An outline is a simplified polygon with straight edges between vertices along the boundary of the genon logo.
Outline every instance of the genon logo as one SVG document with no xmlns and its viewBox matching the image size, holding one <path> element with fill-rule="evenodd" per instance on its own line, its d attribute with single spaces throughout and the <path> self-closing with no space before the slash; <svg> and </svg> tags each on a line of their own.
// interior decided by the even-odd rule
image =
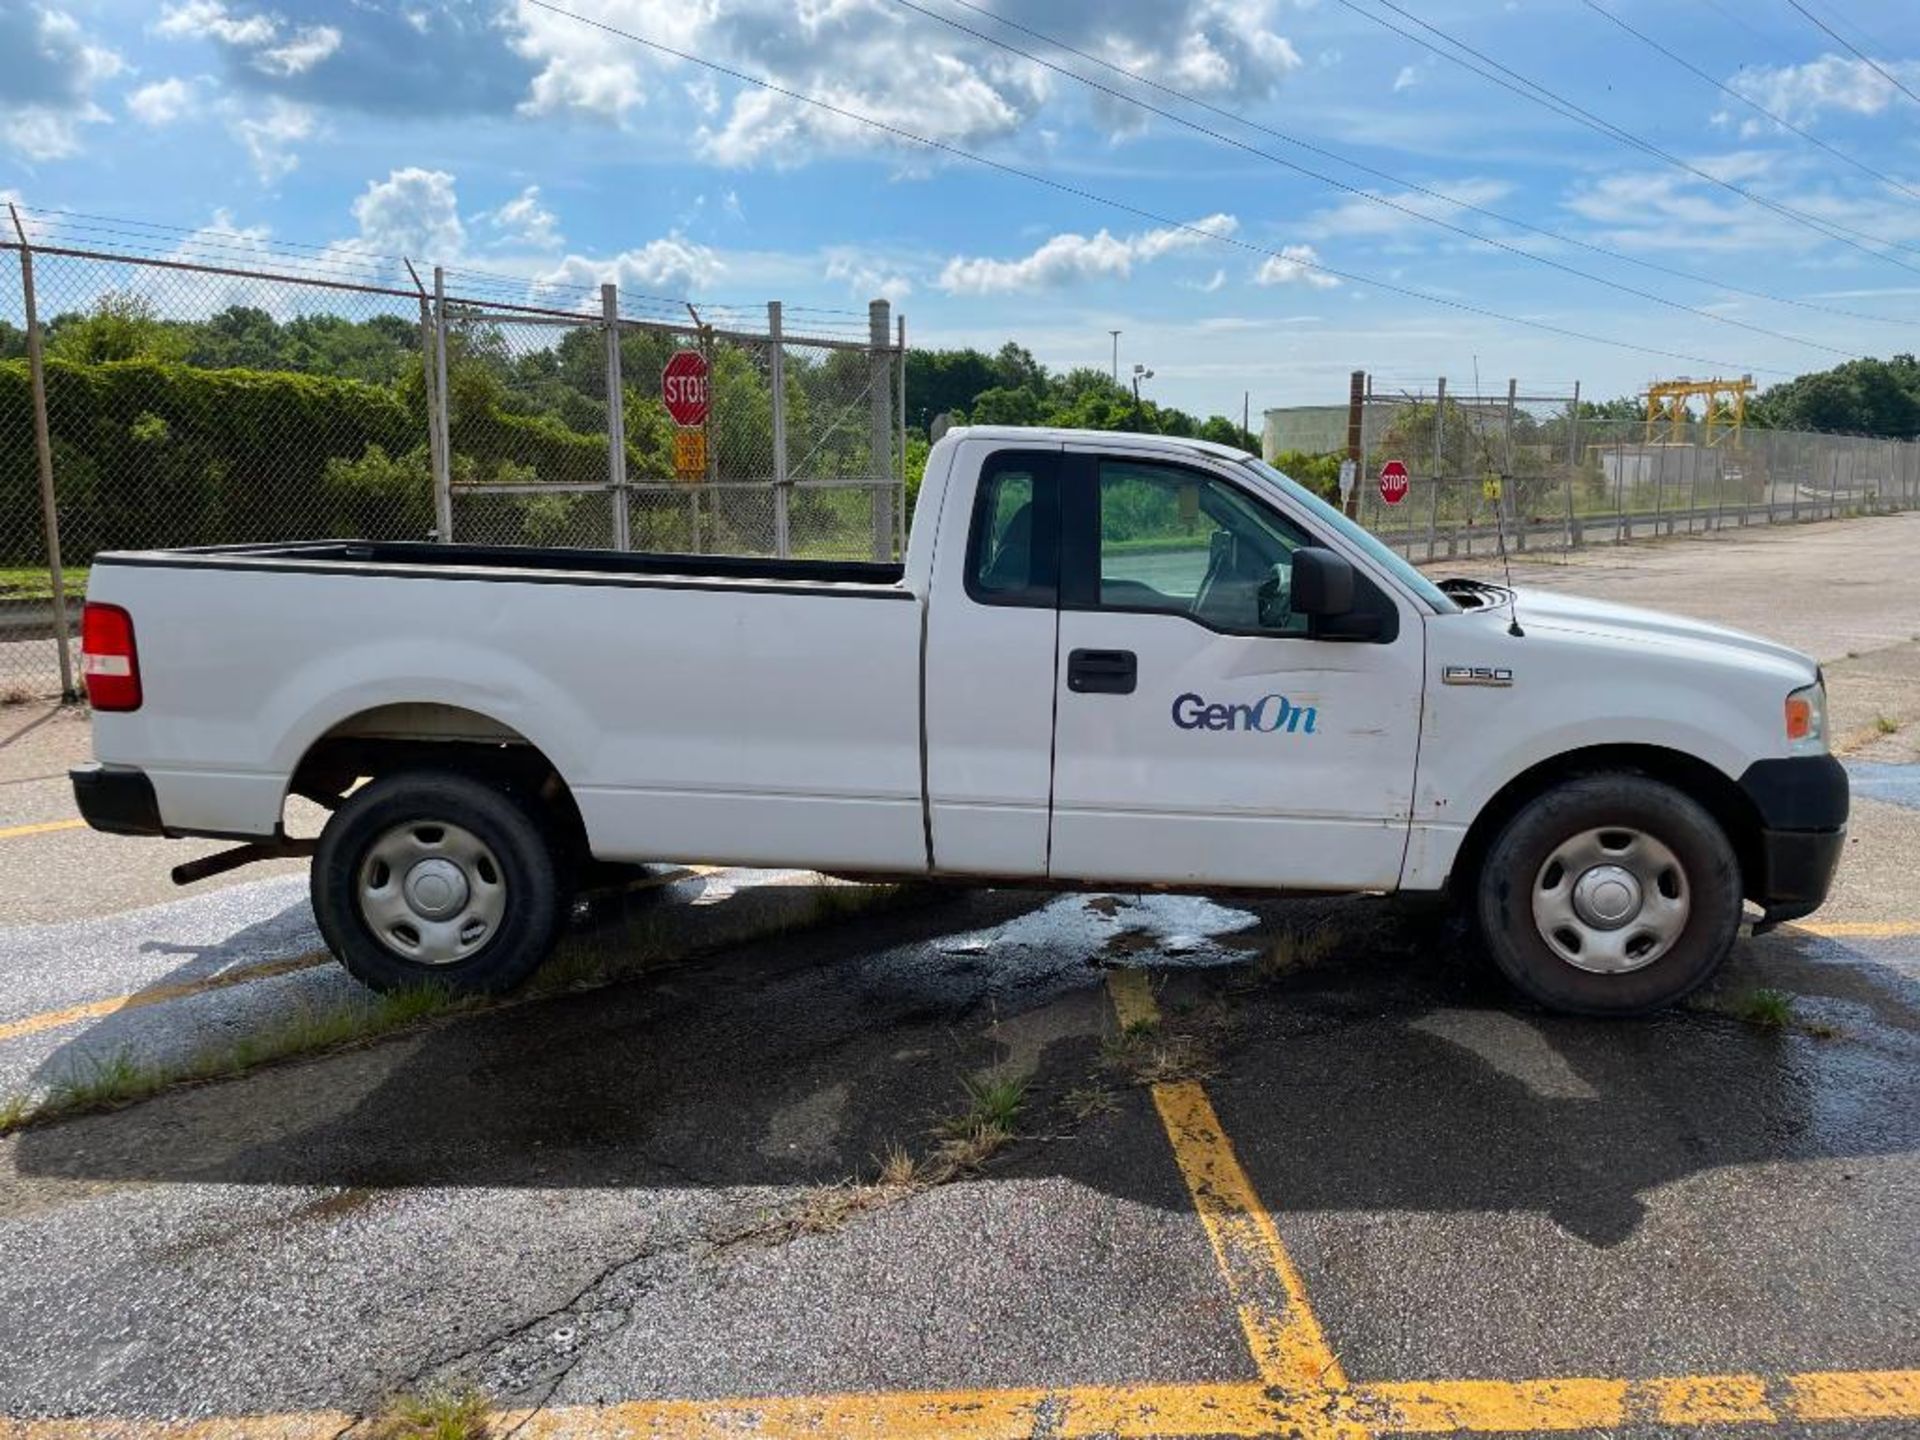
<svg viewBox="0 0 1920 1440">
<path fill-rule="evenodd" d="M 1274 732 L 1314 734 L 1317 716 L 1317 707 L 1296 705 L 1285 696 L 1273 692 L 1250 704 L 1209 703 L 1195 693 L 1186 693 L 1177 697 L 1172 704 L 1171 717 L 1176 727 L 1186 730 Z"/>
</svg>

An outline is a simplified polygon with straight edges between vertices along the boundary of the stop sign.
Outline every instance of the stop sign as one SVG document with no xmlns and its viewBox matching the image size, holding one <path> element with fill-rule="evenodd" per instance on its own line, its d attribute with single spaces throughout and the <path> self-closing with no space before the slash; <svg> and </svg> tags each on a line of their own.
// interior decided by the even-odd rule
<svg viewBox="0 0 1920 1440">
<path fill-rule="evenodd" d="M 700 426 L 707 420 L 710 404 L 709 368 L 706 360 L 698 351 L 683 349 L 675 352 L 665 365 L 662 376 L 662 398 L 671 417 L 680 426 Z"/>
<path fill-rule="evenodd" d="M 1395 459 L 1385 462 L 1379 474 L 1379 487 L 1382 498 L 1387 504 L 1398 504 L 1406 497 L 1409 487 L 1408 470 L 1402 461 Z"/>
</svg>

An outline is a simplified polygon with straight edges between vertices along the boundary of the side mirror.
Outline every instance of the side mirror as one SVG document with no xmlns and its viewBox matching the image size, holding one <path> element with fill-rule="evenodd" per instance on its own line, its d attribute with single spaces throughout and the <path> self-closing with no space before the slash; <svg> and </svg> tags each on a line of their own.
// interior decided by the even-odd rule
<svg viewBox="0 0 1920 1440">
<path fill-rule="evenodd" d="M 1314 546 L 1304 546 L 1292 552 L 1290 601 L 1293 612 L 1318 619 L 1347 615 L 1354 609 L 1355 577 L 1351 562 L 1329 550 Z"/>
</svg>

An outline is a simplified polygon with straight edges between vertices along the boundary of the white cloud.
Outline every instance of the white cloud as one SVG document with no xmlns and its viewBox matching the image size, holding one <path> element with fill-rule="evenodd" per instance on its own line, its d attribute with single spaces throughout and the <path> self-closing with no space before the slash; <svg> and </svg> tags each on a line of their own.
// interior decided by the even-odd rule
<svg viewBox="0 0 1920 1440">
<path fill-rule="evenodd" d="M 427 258 L 440 261 L 456 258 L 465 251 L 466 235 L 459 213 L 454 175 L 444 171 L 410 167 L 392 171 L 385 181 L 373 181 L 351 207 L 364 247 L 382 254 Z"/>
<path fill-rule="evenodd" d="M 126 98 L 127 111 L 138 121 L 153 128 L 163 128 L 183 118 L 193 110 L 197 99 L 192 83 L 177 77 L 171 77 L 139 87 Z"/>
<path fill-rule="evenodd" d="M 1053 236 L 1028 255 L 1011 261 L 980 257 L 955 257 L 947 262 L 936 284 L 950 293 L 983 295 L 1050 289 L 1093 277 L 1125 278 L 1135 265 L 1202 245 L 1208 235 L 1232 235 L 1239 227 L 1235 216 L 1216 214 L 1191 222 L 1191 228 L 1164 228 L 1119 238 L 1103 228 L 1091 237 L 1069 232 Z"/>
<path fill-rule="evenodd" d="M 303 26 L 282 31 L 284 22 L 277 16 L 263 11 L 241 14 L 221 0 L 186 0 L 168 7 L 154 28 L 159 35 L 176 39 L 202 39 L 248 54 L 248 63 L 262 74 L 282 79 L 300 76 L 333 55 L 342 46 L 343 32 L 331 25 Z"/>
<path fill-rule="evenodd" d="M 1805 64 L 1779 67 L 1757 66 L 1744 68 L 1728 80 L 1729 86 L 1785 119 L 1804 125 L 1831 110 L 1867 117 L 1878 115 L 1901 99 L 1896 87 L 1863 60 L 1828 54 Z M 1920 61 L 1878 61 L 1881 67 L 1910 87 L 1920 89 Z M 1762 118 L 1749 116 L 1741 125 L 1742 135 L 1756 135 L 1775 128 Z"/>
<path fill-rule="evenodd" d="M 282 44 L 263 49 L 254 57 L 253 64 L 264 73 L 281 77 L 292 77 L 303 73 L 330 57 L 340 46 L 343 37 L 339 29 L 330 26 L 317 26 L 300 30 Z"/>
<path fill-rule="evenodd" d="M 968 146 L 1008 136 L 1027 126 L 1059 89 L 1051 77 L 1026 61 L 881 0 L 731 0 L 579 0 L 570 8 L 590 19 L 732 67 L 930 139 Z M 764 90 L 720 82 L 668 56 L 613 41 L 606 32 L 518 0 L 510 22 L 514 52 L 538 67 L 522 108 L 533 113 L 575 112 L 612 123 L 627 121 L 665 87 L 691 94 L 710 119 L 695 136 L 700 157 L 723 165 L 792 164 L 829 152 L 883 148 L 925 157 L 913 142 L 889 138 L 862 124 Z M 1209 98 L 1257 101 L 1302 63 L 1292 45 L 1276 29 L 1279 0 L 1118 0 L 1104 7 L 1049 7 L 1042 19 L 1063 40 L 1139 73 Z M 1135 123 L 1134 111 L 1106 113 L 1112 101 L 1094 101 L 1094 112 L 1111 130 Z"/>
<path fill-rule="evenodd" d="M 314 135 L 317 127 L 315 114 L 310 107 L 272 96 L 263 108 L 253 109 L 230 107 L 230 130 L 247 150 L 257 174 L 264 183 L 272 183 L 291 173 L 299 165 L 294 146 Z"/>
<path fill-rule="evenodd" d="M 94 87 L 125 72 L 127 65 L 119 53 L 90 39 L 77 20 L 62 10 L 15 4 L 0 6 L 0 95 L 4 95 L 4 108 L 0 108 L 0 143 L 30 161 L 61 159 L 77 154 L 83 147 L 83 127 L 110 122 L 111 117 L 93 98 Z"/>
<path fill-rule="evenodd" d="M 860 300 L 883 298 L 897 304 L 912 293 L 913 285 L 909 279 L 877 259 L 849 249 L 829 251 L 824 274 L 828 279 L 845 283 L 852 294 Z"/>
<path fill-rule="evenodd" d="M 484 217 L 488 224 L 500 234 L 497 243 L 519 246 L 538 251 L 552 251 L 563 243 L 557 215 L 541 203 L 538 185 L 529 185 L 516 197 Z"/>
<path fill-rule="evenodd" d="M 1339 278 L 1318 269 L 1319 257 L 1312 246 L 1303 244 L 1285 246 L 1279 254 L 1266 259 L 1255 274 L 1255 283 L 1264 286 L 1302 283 L 1312 288 L 1327 289 L 1336 287 L 1341 283 Z"/>
<path fill-rule="evenodd" d="M 1391 86 L 1392 93 L 1400 93 L 1417 85 L 1421 77 L 1420 72 L 1416 66 L 1409 64 L 1401 66 L 1394 79 Z"/>
<path fill-rule="evenodd" d="M 535 280 L 535 290 L 545 287 L 587 288 L 610 282 L 643 294 L 682 299 L 710 285 L 725 268 L 716 252 L 675 232 L 644 245 L 601 260 L 572 254 Z"/>
<path fill-rule="evenodd" d="M 274 21 L 263 13 L 236 17 L 221 0 L 187 0 L 183 3 L 167 7 L 154 29 L 161 35 L 171 38 L 204 38 L 235 46 L 256 46 L 268 44 L 276 37 L 277 27 Z"/>
</svg>

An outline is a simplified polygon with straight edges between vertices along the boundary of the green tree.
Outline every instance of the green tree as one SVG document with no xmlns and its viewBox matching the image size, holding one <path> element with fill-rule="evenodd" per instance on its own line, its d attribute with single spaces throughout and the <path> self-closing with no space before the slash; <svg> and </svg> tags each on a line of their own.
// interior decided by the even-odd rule
<svg viewBox="0 0 1920 1440">
<path fill-rule="evenodd" d="M 190 342 L 179 326 L 159 319 L 151 301 L 134 292 L 109 290 L 100 295 L 89 312 L 61 314 L 47 326 L 46 353 L 51 357 L 84 365 L 140 360 L 175 361 L 185 358 Z"/>
</svg>

